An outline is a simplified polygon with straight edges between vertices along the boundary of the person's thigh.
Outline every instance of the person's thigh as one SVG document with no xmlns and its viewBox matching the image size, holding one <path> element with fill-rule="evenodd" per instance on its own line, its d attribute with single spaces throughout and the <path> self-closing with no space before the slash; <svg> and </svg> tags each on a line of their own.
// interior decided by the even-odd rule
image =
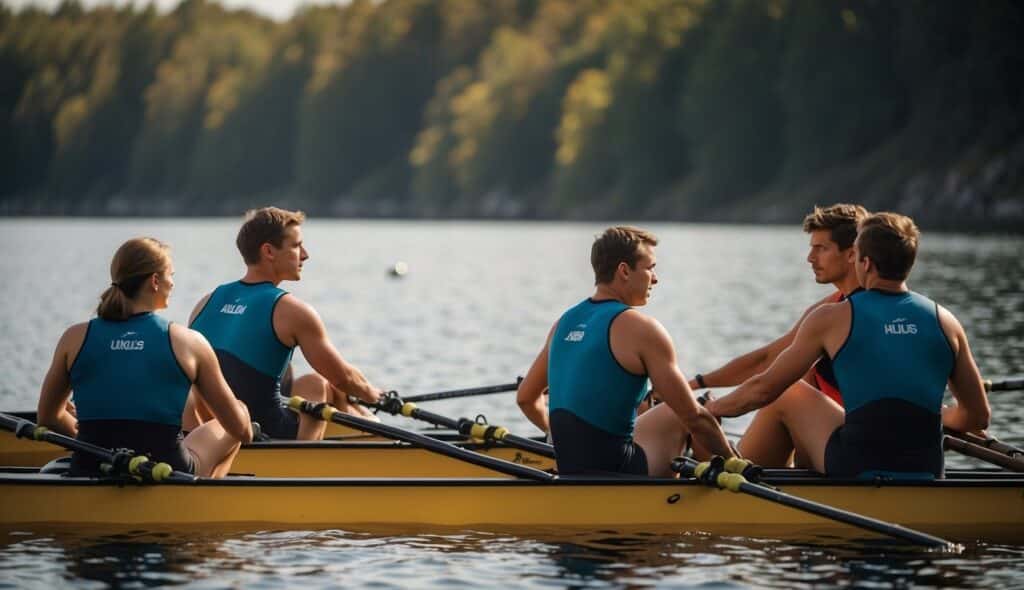
<svg viewBox="0 0 1024 590">
<path fill-rule="evenodd" d="M 825 450 L 831 434 L 844 423 L 845 415 L 842 407 L 833 400 L 805 382 L 799 381 L 784 393 L 785 403 L 778 409 L 781 419 L 793 442 L 797 454 L 807 458 L 812 468 L 821 473 L 825 473 Z"/>
<path fill-rule="evenodd" d="M 210 420 L 190 432 L 183 440 L 183 444 L 192 455 L 196 463 L 196 475 L 209 477 L 215 468 L 234 452 L 239 442 L 227 433 L 217 420 Z"/>
<path fill-rule="evenodd" d="M 681 422 L 674 412 L 668 405 L 663 403 L 638 416 L 634 433 L 634 440 L 645 452 L 650 475 L 664 477 L 674 475 L 670 466 L 671 460 L 682 453 L 686 432 Z"/>
<path fill-rule="evenodd" d="M 736 447 L 743 457 L 764 467 L 775 468 L 789 467 L 794 451 L 793 439 L 784 421 L 784 416 L 789 412 L 799 409 L 806 388 L 815 389 L 802 379 L 790 386 L 781 396 L 771 403 L 758 410 Z"/>
</svg>

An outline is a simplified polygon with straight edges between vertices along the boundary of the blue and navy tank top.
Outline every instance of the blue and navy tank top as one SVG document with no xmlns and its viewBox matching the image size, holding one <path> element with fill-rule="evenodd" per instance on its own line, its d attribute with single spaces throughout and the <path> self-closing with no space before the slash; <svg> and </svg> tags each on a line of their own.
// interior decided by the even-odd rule
<svg viewBox="0 0 1024 590">
<path fill-rule="evenodd" d="M 637 407 L 647 392 L 647 376 L 630 373 L 615 359 L 610 346 L 610 330 L 613 319 L 631 307 L 614 300 L 593 301 L 588 299 L 565 312 L 559 320 L 549 345 L 548 371 L 549 393 L 549 411 L 566 410 L 588 423 L 611 434 L 624 437 L 631 437 L 635 423 Z"/>
<path fill-rule="evenodd" d="M 939 323 L 936 302 L 912 291 L 898 293 L 869 290 L 852 294 L 849 298 L 852 316 L 850 333 L 845 343 L 837 353 L 832 363 L 847 415 L 870 403 L 883 399 L 897 399 L 905 401 L 933 414 L 939 414 L 946 384 L 954 366 L 954 353 Z"/>
<path fill-rule="evenodd" d="M 225 378 L 238 398 L 243 400 L 252 410 L 254 406 L 277 406 L 281 378 L 291 359 L 293 348 L 281 343 L 273 329 L 273 313 L 278 300 L 288 292 L 268 282 L 254 284 L 235 281 L 216 288 L 191 326 L 207 338 L 217 354 Z"/>
<path fill-rule="evenodd" d="M 175 357 L 170 340 L 169 321 L 151 312 L 136 315 L 121 321 L 112 321 L 96 318 L 89 322 L 85 339 L 69 373 L 79 421 L 110 420 L 131 420 L 179 426 L 191 383 Z"/>
</svg>

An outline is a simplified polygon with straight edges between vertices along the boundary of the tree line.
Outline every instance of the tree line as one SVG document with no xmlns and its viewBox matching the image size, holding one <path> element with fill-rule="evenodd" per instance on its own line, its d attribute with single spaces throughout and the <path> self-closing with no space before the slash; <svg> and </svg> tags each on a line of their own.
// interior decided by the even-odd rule
<svg viewBox="0 0 1024 590">
<path fill-rule="evenodd" d="M 316 213 L 393 216 L 714 218 L 847 198 L 928 215 L 943 198 L 967 212 L 1019 211 L 1024 196 L 1024 75 L 1024 7 L 1011 0 L 629 0 L 356 0 L 340 6 L 309 6 L 282 23 L 205 0 L 185 0 L 167 14 L 148 6 L 85 8 L 68 0 L 53 11 L 0 7 L 0 212 L 59 214 L 232 214 L 255 202 L 287 203 Z M 970 193 L 949 195 L 951 181 Z"/>
</svg>

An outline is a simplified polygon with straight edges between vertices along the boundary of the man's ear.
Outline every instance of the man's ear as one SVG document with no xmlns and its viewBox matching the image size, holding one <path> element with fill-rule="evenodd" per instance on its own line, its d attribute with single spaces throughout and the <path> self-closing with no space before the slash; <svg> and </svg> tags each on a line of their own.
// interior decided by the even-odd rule
<svg viewBox="0 0 1024 590">
<path fill-rule="evenodd" d="M 632 270 L 629 265 L 625 262 L 620 262 L 616 270 L 616 274 L 622 274 L 623 279 L 628 279 L 629 274 Z"/>
<path fill-rule="evenodd" d="M 261 254 L 267 259 L 272 261 L 274 258 L 274 250 L 269 242 L 264 242 L 266 243 L 261 244 L 260 249 Z"/>
</svg>

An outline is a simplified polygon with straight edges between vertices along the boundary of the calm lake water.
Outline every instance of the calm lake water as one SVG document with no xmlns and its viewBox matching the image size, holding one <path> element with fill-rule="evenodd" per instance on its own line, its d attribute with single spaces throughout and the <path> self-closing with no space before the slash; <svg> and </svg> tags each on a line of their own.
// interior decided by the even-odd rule
<svg viewBox="0 0 1024 590">
<path fill-rule="evenodd" d="M 1024 587 L 1024 547 L 969 542 L 961 555 L 921 553 L 884 543 L 813 543 L 689 533 L 661 535 L 539 530 L 509 536 L 480 531 L 336 531 L 94 531 L 0 530 L 0 587 L 195 585 L 201 587 L 351 586 L 453 588 L 469 584 L 531 586 L 803 587 L 853 584 L 868 587 Z M 557 315 L 592 292 L 588 247 L 602 224 L 342 221 L 312 219 L 303 228 L 310 255 L 301 282 L 282 285 L 318 308 L 337 347 L 379 386 L 409 394 L 510 382 L 526 371 Z M 110 257 L 126 238 L 150 234 L 174 246 L 176 287 L 167 316 L 183 323 L 197 300 L 216 285 L 240 278 L 243 267 L 234 245 L 238 219 L 0 220 L 2 256 L 0 367 L 0 409 L 32 409 L 57 339 L 68 325 L 88 318 L 107 283 Z M 712 368 L 785 332 L 807 305 L 830 292 L 816 284 L 805 260 L 807 236 L 794 227 L 654 225 L 647 226 L 659 235 L 659 283 L 648 309 L 675 337 L 682 368 L 688 374 Z M 910 285 L 949 307 L 963 321 L 984 376 L 994 379 L 1024 375 L 1024 238 L 981 237 L 926 233 Z M 482 415 L 519 433 L 534 433 L 508 394 L 433 403 L 431 410 L 454 415 Z M 1009 442 L 1024 444 L 1024 392 L 993 393 L 993 433 Z M 408 263 L 409 275 L 397 280 L 386 272 L 397 260 Z M 747 418 L 727 421 L 729 431 L 742 431 Z M 965 459 L 948 456 L 949 466 L 969 466 Z M 309 368 L 297 353 L 299 374 Z"/>
</svg>

